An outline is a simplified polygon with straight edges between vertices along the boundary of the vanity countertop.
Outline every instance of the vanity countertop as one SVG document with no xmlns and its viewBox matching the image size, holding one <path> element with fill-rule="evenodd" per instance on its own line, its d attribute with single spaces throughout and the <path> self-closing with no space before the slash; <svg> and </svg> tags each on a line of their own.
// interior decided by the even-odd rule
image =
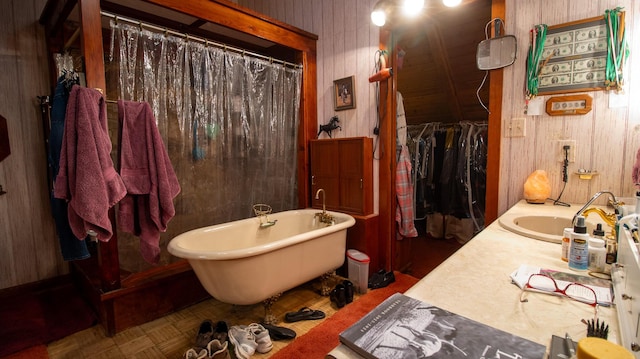
<svg viewBox="0 0 640 359">
<path fill-rule="evenodd" d="M 466 317 L 539 343 L 548 346 L 552 335 L 564 337 L 567 332 L 576 342 L 586 336 L 586 326 L 580 319 L 593 319 L 593 307 L 570 299 L 541 293 L 526 292 L 528 302 L 520 303 L 520 288 L 511 282 L 510 274 L 523 264 L 562 271 L 572 272 L 561 258 L 561 244 L 548 242 L 521 236 L 506 229 L 496 220 L 435 269 L 408 290 L 405 294 Z M 581 205 L 574 205 L 569 208 L 550 204 L 529 204 L 522 200 L 504 214 L 554 215 L 571 217 L 580 209 Z M 609 340 L 618 343 L 618 323 L 615 306 L 607 307 L 600 306 L 598 317 L 609 325 Z M 587 275 L 586 271 L 573 273 Z"/>
</svg>

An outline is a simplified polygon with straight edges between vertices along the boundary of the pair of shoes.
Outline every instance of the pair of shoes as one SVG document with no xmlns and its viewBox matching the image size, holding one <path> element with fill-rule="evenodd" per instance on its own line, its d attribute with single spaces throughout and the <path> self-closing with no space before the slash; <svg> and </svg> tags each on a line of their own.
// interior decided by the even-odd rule
<svg viewBox="0 0 640 359">
<path fill-rule="evenodd" d="M 195 348 L 206 349 L 207 344 L 213 339 L 214 331 L 214 326 L 212 321 L 206 318 L 200 325 L 195 341 Z"/>
<path fill-rule="evenodd" d="M 343 282 L 339 284 L 331 291 L 330 296 L 331 301 L 336 304 L 337 307 L 340 308 L 344 307 L 345 305 L 353 301 L 354 291 L 354 287 L 352 283 L 348 280 L 344 280 Z"/>
<path fill-rule="evenodd" d="M 218 321 L 215 326 L 213 334 L 213 338 L 216 339 L 221 343 L 223 343 L 227 341 L 229 328 L 227 323 L 224 321 Z"/>
<path fill-rule="evenodd" d="M 325 313 L 319 310 L 313 310 L 307 307 L 302 307 L 299 311 L 295 312 L 290 312 L 285 314 L 285 320 L 288 322 L 295 322 L 305 320 L 317 320 L 325 318 Z"/>
<path fill-rule="evenodd" d="M 376 289 L 385 287 L 394 282 L 395 282 L 395 276 L 393 271 L 387 272 L 383 269 L 382 269 L 372 275 L 368 282 L 368 287 L 372 289 Z"/>
<path fill-rule="evenodd" d="M 228 350 L 228 342 L 224 341 L 222 344 L 218 339 L 214 339 L 208 343 L 205 349 L 197 348 L 190 348 L 185 352 L 184 359 L 231 359 Z"/>
<path fill-rule="evenodd" d="M 228 336 L 229 340 L 233 346 L 236 358 L 241 359 L 247 359 L 253 355 L 256 351 L 263 354 L 269 352 L 273 347 L 268 331 L 260 324 L 253 323 L 248 326 L 241 325 L 233 326 L 229 329 Z"/>
<path fill-rule="evenodd" d="M 265 323 L 260 324 L 266 329 L 267 329 L 272 340 L 284 340 L 293 339 L 296 337 L 296 333 L 294 330 L 284 327 L 266 324 Z"/>
</svg>

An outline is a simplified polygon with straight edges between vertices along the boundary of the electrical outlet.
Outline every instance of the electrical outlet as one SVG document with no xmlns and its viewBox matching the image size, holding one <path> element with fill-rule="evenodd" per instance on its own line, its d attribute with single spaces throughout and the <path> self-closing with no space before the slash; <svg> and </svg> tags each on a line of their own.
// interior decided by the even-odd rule
<svg viewBox="0 0 640 359">
<path fill-rule="evenodd" d="M 526 119 L 524 118 L 514 118 L 509 121 L 507 130 L 506 137 L 522 137 L 526 136 Z"/>
<path fill-rule="evenodd" d="M 556 153 L 558 162 L 563 162 L 565 158 L 565 153 L 564 146 L 569 146 L 568 155 L 568 159 L 570 163 L 575 163 L 576 145 L 576 140 L 557 140 L 557 148 Z"/>
</svg>

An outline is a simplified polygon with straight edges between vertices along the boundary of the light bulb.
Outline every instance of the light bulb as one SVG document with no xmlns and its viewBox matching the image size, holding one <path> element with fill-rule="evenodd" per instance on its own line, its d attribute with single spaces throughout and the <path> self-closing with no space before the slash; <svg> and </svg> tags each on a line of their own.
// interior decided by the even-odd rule
<svg viewBox="0 0 640 359">
<path fill-rule="evenodd" d="M 377 26 L 380 27 L 384 26 L 386 22 L 386 15 L 385 11 L 381 9 L 377 9 L 377 10 L 372 11 L 371 16 L 372 23 Z"/>
<path fill-rule="evenodd" d="M 402 8 L 403 9 L 403 13 L 408 16 L 417 16 L 424 6 L 424 0 L 404 0 Z"/>
<path fill-rule="evenodd" d="M 448 7 L 453 7 L 458 6 L 461 2 L 461 0 L 443 0 L 443 4 Z"/>
</svg>

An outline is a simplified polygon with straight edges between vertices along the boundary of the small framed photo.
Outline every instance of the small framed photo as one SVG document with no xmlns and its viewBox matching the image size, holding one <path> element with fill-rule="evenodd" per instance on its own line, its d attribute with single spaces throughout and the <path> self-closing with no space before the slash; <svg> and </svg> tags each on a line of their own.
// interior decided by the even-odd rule
<svg viewBox="0 0 640 359">
<path fill-rule="evenodd" d="M 340 79 L 334 81 L 334 107 L 336 111 L 351 109 L 355 108 L 356 100 L 355 95 L 354 76 L 344 78 Z"/>
</svg>

